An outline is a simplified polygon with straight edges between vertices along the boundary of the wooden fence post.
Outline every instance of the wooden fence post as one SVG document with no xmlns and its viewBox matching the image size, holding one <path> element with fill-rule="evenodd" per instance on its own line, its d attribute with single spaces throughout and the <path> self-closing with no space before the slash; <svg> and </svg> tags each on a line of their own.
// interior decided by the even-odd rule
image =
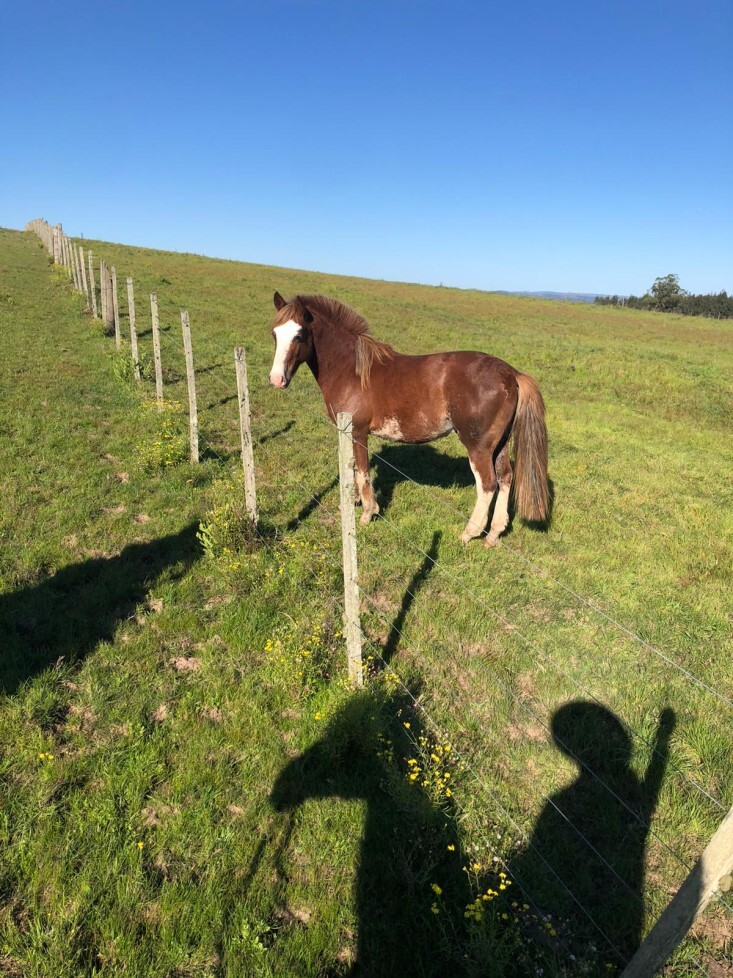
<svg viewBox="0 0 733 978">
<path fill-rule="evenodd" d="M 76 246 L 71 239 L 69 243 L 70 247 L 72 268 L 72 273 L 74 289 L 79 293 L 81 290 L 81 285 L 78 264 L 78 256 Z"/>
<path fill-rule="evenodd" d="M 100 269 L 102 297 L 102 309 L 103 319 L 105 326 L 105 335 L 112 335 L 114 332 L 114 320 L 111 289 L 111 278 L 109 269 L 105 260 L 100 261 Z"/>
<path fill-rule="evenodd" d="M 651 978 L 658 973 L 669 956 L 683 939 L 692 925 L 718 890 L 731 890 L 733 870 L 733 808 L 731 808 L 688 876 L 657 921 L 623 972 L 621 978 Z"/>
<path fill-rule="evenodd" d="M 134 286 L 132 277 L 127 276 L 127 283 L 128 305 L 129 314 L 130 338 L 131 351 L 134 367 L 134 372 L 135 378 L 138 382 L 141 380 L 136 327 L 135 320 Z"/>
<path fill-rule="evenodd" d="M 96 320 L 98 317 L 98 312 L 94 272 L 93 255 L 91 251 L 87 252 L 91 297 L 93 316 Z"/>
<path fill-rule="evenodd" d="M 67 274 L 69 279 L 73 279 L 69 241 L 68 237 L 64 234 L 63 238 L 64 258 L 64 263 L 67 269 Z"/>
<path fill-rule="evenodd" d="M 191 463 L 199 463 L 199 448 L 198 425 L 194 367 L 189 318 L 187 310 L 181 310 L 181 321 L 186 364 L 189 406 L 190 452 Z"/>
<path fill-rule="evenodd" d="M 88 307 L 90 304 L 90 298 L 88 282 L 86 272 L 83 247 L 79 246 L 79 254 L 81 275 L 83 288 L 85 293 Z"/>
<path fill-rule="evenodd" d="M 62 260 L 61 255 L 61 225 L 57 224 L 53 229 L 53 241 L 54 263 L 56 265 L 60 265 Z"/>
<path fill-rule="evenodd" d="M 159 321 L 159 313 L 158 309 L 157 292 L 152 292 L 150 296 L 152 328 L 154 359 L 155 380 L 156 386 L 156 396 L 158 411 L 162 410 L 163 400 L 163 389 L 162 368 L 160 348 Z"/>
<path fill-rule="evenodd" d="M 111 269 L 111 277 L 112 299 L 114 324 L 115 346 L 118 351 L 121 347 L 121 334 L 119 316 L 119 308 L 116 269 L 113 265 Z"/>
<path fill-rule="evenodd" d="M 105 326 L 105 332 L 108 324 L 107 311 L 107 300 L 106 277 L 106 265 L 104 259 L 100 259 L 99 272 L 100 270 L 100 299 L 102 320 Z"/>
<path fill-rule="evenodd" d="M 104 283 L 104 311 L 105 331 L 106 335 L 113 335 L 115 331 L 114 324 L 114 313 L 112 291 L 112 282 L 110 270 L 105 260 L 103 263 Z"/>
<path fill-rule="evenodd" d="M 83 286 L 83 277 L 82 272 L 81 251 L 80 246 L 74 245 L 75 260 L 76 264 L 77 274 L 78 291 L 81 295 L 84 291 Z"/>
<path fill-rule="evenodd" d="M 250 417 L 250 409 L 246 365 L 245 349 L 241 347 L 236 347 L 234 352 L 237 382 L 241 439 L 241 451 L 245 485 L 245 503 L 253 524 L 257 525 L 258 519 L 255 475 Z"/>
<path fill-rule="evenodd" d="M 349 679 L 358 686 L 363 686 L 362 645 L 362 635 L 360 625 L 360 610 L 357 561 L 354 482 L 354 460 L 352 426 L 352 415 L 344 412 L 339 412 L 336 421 L 338 430 L 339 459 L 340 501 L 343 554 L 344 590 L 344 626 L 347 648 Z"/>
</svg>

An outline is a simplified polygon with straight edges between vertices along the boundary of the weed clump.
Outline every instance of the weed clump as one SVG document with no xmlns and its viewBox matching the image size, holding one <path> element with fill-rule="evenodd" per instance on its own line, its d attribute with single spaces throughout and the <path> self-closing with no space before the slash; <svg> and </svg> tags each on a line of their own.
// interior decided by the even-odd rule
<svg viewBox="0 0 733 978">
<path fill-rule="evenodd" d="M 188 444 L 185 429 L 185 420 L 182 403 L 175 401 L 164 401 L 159 408 L 156 402 L 142 402 L 142 409 L 149 417 L 150 434 L 137 444 L 138 459 L 143 467 L 149 471 L 174 465 L 184 461 L 188 456 Z"/>
<path fill-rule="evenodd" d="M 246 552 L 251 552 L 257 545 L 260 539 L 255 525 L 247 510 L 242 490 L 230 478 L 215 481 L 210 490 L 211 506 L 206 516 L 201 522 L 197 536 L 205 553 L 210 559 L 222 561 L 225 570 L 238 571 L 242 566 L 241 556 Z"/>
</svg>

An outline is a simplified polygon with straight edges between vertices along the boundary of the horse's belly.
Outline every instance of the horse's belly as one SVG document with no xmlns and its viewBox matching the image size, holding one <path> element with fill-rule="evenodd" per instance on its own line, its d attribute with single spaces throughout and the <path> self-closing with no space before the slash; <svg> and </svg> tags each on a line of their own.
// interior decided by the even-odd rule
<svg viewBox="0 0 733 978">
<path fill-rule="evenodd" d="M 424 414 L 420 413 L 414 416 L 404 417 L 397 416 L 391 417 L 385 417 L 376 425 L 370 429 L 370 433 L 376 436 L 397 442 L 417 443 L 431 441 L 450 434 L 454 429 L 451 419 L 446 416 L 438 418 L 431 418 Z"/>
</svg>

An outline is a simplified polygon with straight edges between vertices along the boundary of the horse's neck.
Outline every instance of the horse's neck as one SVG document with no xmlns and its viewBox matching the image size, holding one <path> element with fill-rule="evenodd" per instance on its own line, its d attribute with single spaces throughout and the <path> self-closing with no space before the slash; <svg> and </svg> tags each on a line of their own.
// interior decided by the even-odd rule
<svg viewBox="0 0 733 978">
<path fill-rule="evenodd" d="M 313 340 L 313 353 L 308 363 L 324 395 L 328 388 L 339 387 L 345 383 L 352 384 L 356 378 L 355 364 L 356 360 L 356 337 L 349 333 L 340 331 L 322 322 L 314 322 L 312 330 Z"/>
</svg>

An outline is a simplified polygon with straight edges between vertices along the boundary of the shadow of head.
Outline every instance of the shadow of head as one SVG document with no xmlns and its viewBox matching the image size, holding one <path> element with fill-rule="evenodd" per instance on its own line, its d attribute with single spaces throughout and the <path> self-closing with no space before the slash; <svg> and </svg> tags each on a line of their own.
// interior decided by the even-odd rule
<svg viewBox="0 0 733 978">
<path fill-rule="evenodd" d="M 128 544 L 117 556 L 92 558 L 64 567 L 46 579 L 0 597 L 0 642 L 3 652 L 0 662 L 0 692 L 13 693 L 20 684 L 62 657 L 69 661 L 80 660 L 101 641 L 110 641 L 119 622 L 131 616 L 153 586 L 163 577 L 171 582 L 180 579 L 202 552 L 196 538 L 199 523 L 191 523 L 177 533 L 145 542 Z"/>
<path fill-rule="evenodd" d="M 309 798 L 321 798 L 335 795 L 344 798 L 364 798 L 379 790 L 384 766 L 387 762 L 382 755 L 383 748 L 381 738 L 385 736 L 384 715 L 402 708 L 395 697 L 387 701 L 378 699 L 371 692 L 356 693 L 330 718 L 320 739 L 302 754 L 288 763 L 277 778 L 269 798 L 275 810 L 286 811 L 297 807 Z"/>
<path fill-rule="evenodd" d="M 597 772 L 612 769 L 622 770 L 628 768 L 632 753 L 632 741 L 625 727 L 613 712 L 597 703 L 585 701 L 573 701 L 562 706 L 553 714 L 551 728 L 553 740 L 558 749 L 574 760 Z"/>
</svg>

